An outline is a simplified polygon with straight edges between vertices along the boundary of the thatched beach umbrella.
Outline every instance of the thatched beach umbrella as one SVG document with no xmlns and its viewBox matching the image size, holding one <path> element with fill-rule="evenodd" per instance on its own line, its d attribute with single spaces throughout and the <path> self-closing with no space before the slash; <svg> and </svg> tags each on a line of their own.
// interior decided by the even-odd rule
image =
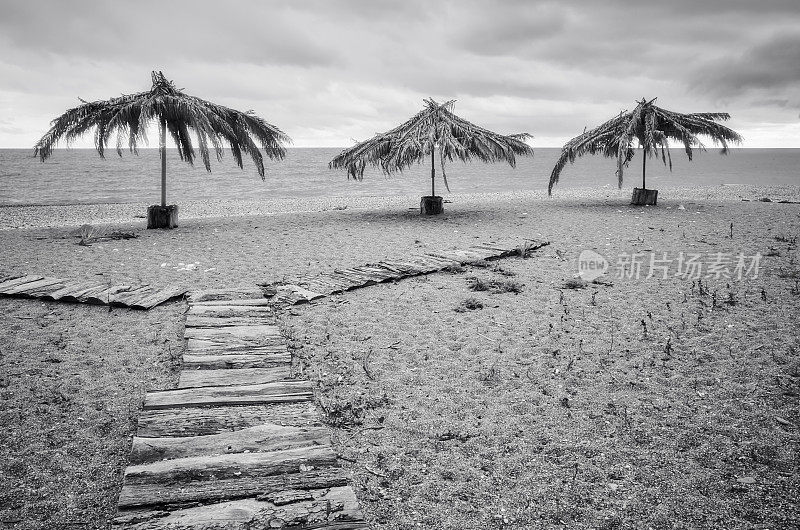
<svg viewBox="0 0 800 530">
<path fill-rule="evenodd" d="M 116 135 L 116 152 L 121 156 L 124 143 L 137 155 L 139 142 L 147 143 L 146 129 L 153 119 L 159 123 L 161 170 L 161 205 L 148 207 L 148 228 L 175 227 L 177 219 L 177 205 L 166 205 L 166 135 L 169 131 L 181 159 L 193 165 L 196 154 L 189 131 L 196 135 L 200 157 L 207 171 L 211 172 L 209 143 L 219 162 L 223 155 L 223 142 L 228 144 L 238 167 L 243 168 L 243 155 L 250 155 L 263 181 L 265 175 L 263 157 L 256 140 L 270 159 L 282 159 L 285 155 L 284 144 L 292 140 L 278 128 L 266 122 L 251 111 L 241 112 L 188 95 L 180 90 L 160 72 L 153 71 L 152 76 L 152 87 L 150 91 L 113 98 L 105 101 L 87 102 L 68 111 L 52 122 L 52 127 L 34 147 L 34 153 L 44 161 L 52 154 L 53 148 L 61 138 L 68 143 L 94 128 L 94 138 L 97 151 L 103 158 L 112 136 Z"/>
<path fill-rule="evenodd" d="M 728 113 L 699 113 L 683 114 L 666 110 L 654 105 L 655 99 L 649 101 L 642 99 L 633 111 L 625 112 L 594 129 L 585 132 L 565 144 L 560 157 L 552 171 L 547 192 L 551 195 L 553 187 L 559 180 L 560 174 L 567 162 L 573 163 L 575 159 L 585 154 L 601 154 L 607 157 L 617 157 L 618 186 L 622 187 L 624 169 L 634 157 L 634 139 L 643 150 L 642 171 L 642 189 L 634 188 L 632 204 L 656 204 L 658 190 L 646 190 L 646 157 L 660 155 L 662 162 L 672 170 L 668 140 L 682 143 L 690 161 L 693 147 L 706 150 L 697 136 L 706 136 L 722 146 L 721 154 L 728 154 L 728 142 L 741 143 L 742 137 L 731 129 L 716 123 L 731 118 Z"/>
<path fill-rule="evenodd" d="M 346 169 L 349 178 L 362 180 L 366 165 L 380 166 L 385 173 L 404 170 L 415 163 L 421 163 L 428 154 L 431 158 L 431 196 L 422 198 L 421 209 L 423 213 L 437 214 L 442 212 L 442 198 L 435 195 L 435 155 L 438 151 L 444 185 L 449 190 L 445 169 L 445 161 L 453 162 L 456 158 L 464 162 L 476 158 L 484 162 L 506 161 L 514 168 L 517 155 L 533 155 L 533 149 L 524 142 L 530 135 L 526 133 L 509 135 L 501 135 L 475 125 L 461 118 L 453 113 L 454 100 L 441 104 L 427 98 L 423 110 L 409 120 L 397 127 L 343 151 L 328 164 L 331 169 Z"/>
</svg>

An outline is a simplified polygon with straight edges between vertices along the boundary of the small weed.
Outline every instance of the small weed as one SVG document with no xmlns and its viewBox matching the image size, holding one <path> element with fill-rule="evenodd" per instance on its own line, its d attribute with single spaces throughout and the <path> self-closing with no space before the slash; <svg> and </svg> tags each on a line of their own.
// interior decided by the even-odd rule
<svg viewBox="0 0 800 530">
<path fill-rule="evenodd" d="M 79 228 L 78 233 L 80 240 L 78 244 L 82 246 L 88 246 L 92 243 L 101 240 L 121 240 L 134 239 L 138 237 L 136 234 L 132 233 L 117 231 L 107 232 L 103 229 L 89 224 L 84 224 Z"/>
<path fill-rule="evenodd" d="M 738 300 L 734 292 L 729 290 L 728 295 L 728 296 L 724 303 L 730 306 L 733 306 L 738 304 Z"/>
<path fill-rule="evenodd" d="M 491 283 L 488 281 L 476 277 L 468 278 L 469 285 L 469 289 L 473 291 L 488 291 L 491 287 Z"/>
<path fill-rule="evenodd" d="M 464 266 L 458 263 L 455 263 L 444 268 L 444 271 L 454 274 L 457 274 L 464 273 L 466 269 L 465 268 Z"/>
<path fill-rule="evenodd" d="M 516 294 L 522 292 L 523 288 L 523 284 L 519 282 L 515 281 L 507 280 L 501 280 L 499 281 L 493 281 L 492 292 L 497 293 L 504 293 L 508 292 Z"/>
<path fill-rule="evenodd" d="M 580 278 L 571 278 L 564 283 L 563 288 L 568 289 L 582 289 L 588 287 L 588 282 Z"/>
<path fill-rule="evenodd" d="M 525 259 L 529 257 L 531 253 L 535 250 L 535 246 L 533 241 L 524 241 L 521 245 L 517 247 L 517 253 L 521 258 Z"/>
<path fill-rule="evenodd" d="M 516 272 L 505 269 L 498 265 L 495 265 L 492 269 L 492 271 L 498 274 L 509 277 L 513 277 L 517 275 L 517 273 Z"/>
<path fill-rule="evenodd" d="M 488 268 L 492 267 L 492 263 L 484 259 L 483 259 L 468 263 L 472 266 L 480 268 Z"/>
<path fill-rule="evenodd" d="M 350 426 L 361 425 L 367 412 L 373 409 L 385 406 L 389 403 L 388 395 L 377 396 L 363 395 L 357 394 L 349 398 L 339 398 L 335 396 L 328 402 L 319 401 L 325 413 L 325 421 L 330 425 L 337 427 L 346 427 Z"/>
<path fill-rule="evenodd" d="M 796 246 L 798 240 L 797 236 L 789 237 L 781 235 L 777 235 L 774 239 L 778 242 L 788 243 L 788 245 L 793 247 Z"/>
<path fill-rule="evenodd" d="M 481 301 L 474 298 L 467 298 L 460 303 L 454 310 L 457 312 L 464 312 L 467 310 L 474 310 L 483 309 L 484 305 Z"/>
<path fill-rule="evenodd" d="M 89 246 L 94 239 L 96 239 L 100 232 L 96 228 L 89 224 L 83 224 L 79 230 L 79 234 L 80 240 L 78 244 L 82 246 Z"/>
<path fill-rule="evenodd" d="M 778 276 L 785 279 L 800 279 L 800 269 L 795 268 L 791 269 L 781 268 L 778 272 Z"/>
<path fill-rule="evenodd" d="M 511 292 L 516 294 L 522 292 L 524 286 L 519 282 L 511 280 L 486 280 L 474 277 L 469 279 L 469 288 L 474 291 L 488 291 L 494 294 Z"/>
</svg>

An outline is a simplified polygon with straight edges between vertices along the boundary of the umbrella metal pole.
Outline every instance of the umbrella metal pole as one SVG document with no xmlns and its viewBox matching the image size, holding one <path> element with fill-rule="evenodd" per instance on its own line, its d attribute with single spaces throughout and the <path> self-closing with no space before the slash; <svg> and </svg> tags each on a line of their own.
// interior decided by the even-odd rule
<svg viewBox="0 0 800 530">
<path fill-rule="evenodd" d="M 434 197 L 435 195 L 435 154 L 434 150 L 432 148 L 431 155 L 431 196 Z"/>
<path fill-rule="evenodd" d="M 646 148 L 643 148 L 643 154 L 642 175 L 642 190 L 646 189 L 645 179 L 646 173 L 646 156 L 647 152 Z"/>
<path fill-rule="evenodd" d="M 160 121 L 160 144 L 161 166 L 161 206 L 166 207 L 166 125 L 165 118 L 162 117 Z"/>
</svg>

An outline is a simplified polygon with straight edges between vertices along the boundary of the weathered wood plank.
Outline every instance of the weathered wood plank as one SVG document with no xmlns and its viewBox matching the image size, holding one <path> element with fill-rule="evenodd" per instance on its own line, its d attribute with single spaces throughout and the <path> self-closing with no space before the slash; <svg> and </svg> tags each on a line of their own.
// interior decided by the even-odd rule
<svg viewBox="0 0 800 530">
<path fill-rule="evenodd" d="M 285 349 L 282 351 L 270 353 L 226 353 L 222 352 L 216 353 L 202 353 L 194 354 L 186 353 L 183 357 L 184 369 L 197 370 L 262 368 L 283 365 L 291 362 L 291 354 Z"/>
<path fill-rule="evenodd" d="M 159 290 L 150 295 L 140 299 L 130 302 L 130 306 L 134 308 L 150 309 L 167 301 L 185 294 L 189 290 L 185 287 L 181 286 L 174 286 Z"/>
<path fill-rule="evenodd" d="M 61 300 L 63 296 L 71 292 L 75 292 L 76 290 L 85 289 L 87 285 L 86 281 L 69 280 L 64 283 L 60 289 L 48 293 L 41 296 L 42 299 L 56 301 Z"/>
<path fill-rule="evenodd" d="M 67 301 L 72 301 L 82 303 L 86 303 L 86 298 L 102 291 L 107 288 L 107 284 L 95 284 L 94 286 L 85 288 L 78 291 L 74 293 L 71 293 L 62 297 L 62 300 Z"/>
<path fill-rule="evenodd" d="M 8 282 L 18 279 L 24 276 L 25 275 L 19 274 L 0 274 L 0 287 L 4 285 Z"/>
<path fill-rule="evenodd" d="M 467 259 L 465 253 L 454 251 L 431 251 L 426 253 L 425 258 L 436 263 L 441 263 L 445 266 L 463 262 Z"/>
<path fill-rule="evenodd" d="M 310 301 L 316 299 L 321 298 L 325 296 L 325 294 L 306 289 L 302 287 L 296 285 L 284 286 L 284 288 L 294 292 L 294 296 L 298 296 Z"/>
<path fill-rule="evenodd" d="M 255 288 L 232 288 L 208 289 L 191 291 L 187 297 L 187 299 L 190 303 L 194 303 L 214 301 L 241 300 L 246 300 L 261 299 L 265 298 L 262 289 Z"/>
<path fill-rule="evenodd" d="M 14 288 L 18 286 L 37 281 L 44 279 L 44 276 L 32 275 L 25 275 L 14 279 L 8 280 L 0 284 L 0 293 L 4 294 L 8 294 L 8 290 Z"/>
<path fill-rule="evenodd" d="M 264 368 L 220 369 L 205 370 L 191 369 L 185 369 L 180 373 L 178 388 L 251 384 L 267 383 L 287 379 L 291 376 L 291 366 L 287 363 L 279 366 Z"/>
<path fill-rule="evenodd" d="M 213 304 L 197 303 L 191 303 L 189 309 L 188 314 L 192 314 L 208 316 L 216 316 L 220 317 L 227 316 L 236 316 L 259 315 L 263 316 L 269 314 L 274 314 L 274 308 L 269 305 L 234 305 L 222 303 Z"/>
<path fill-rule="evenodd" d="M 154 438 L 134 437 L 130 457 L 130 465 L 139 465 L 181 458 L 240 453 L 253 453 L 288 450 L 304 447 L 331 445 L 327 429 L 320 427 L 290 427 L 271 424 L 264 424 L 226 433 L 200 436 Z"/>
<path fill-rule="evenodd" d="M 204 406 L 229 406 L 253 404 L 263 404 L 283 402 L 309 401 L 313 399 L 313 390 L 309 381 L 281 381 L 267 384 L 207 387 L 147 392 L 143 409 L 157 409 Z"/>
<path fill-rule="evenodd" d="M 132 286 L 122 285 L 117 286 L 106 286 L 106 288 L 98 292 L 92 292 L 83 297 L 86 303 L 104 305 L 111 305 L 115 300 L 116 295 L 121 292 L 126 292 L 130 290 Z"/>
<path fill-rule="evenodd" d="M 137 436 L 141 437 L 198 436 L 223 433 L 269 423 L 279 425 L 300 427 L 321 425 L 319 413 L 312 402 L 300 402 L 296 403 L 281 403 L 212 408 L 189 408 L 142 411 L 138 417 Z"/>
<path fill-rule="evenodd" d="M 125 471 L 125 484 L 167 484 L 200 480 L 238 479 L 243 481 L 251 478 L 303 472 L 306 469 L 333 467 L 336 463 L 336 456 L 330 446 L 315 446 L 262 453 L 239 453 L 180 458 L 139 465 L 130 465 Z"/>
<path fill-rule="evenodd" d="M 269 325 L 276 325 L 276 319 L 273 313 L 265 313 L 261 315 L 257 315 L 247 316 L 243 315 L 239 316 L 222 316 L 215 314 L 207 314 L 199 315 L 195 313 L 188 313 L 185 325 L 188 328 L 212 328 L 241 326 L 251 324 L 256 326 Z"/>
<path fill-rule="evenodd" d="M 44 278 L 37 280 L 24 283 L 4 289 L 4 294 L 9 295 L 24 295 L 28 292 L 44 287 L 61 283 L 62 285 L 65 280 L 54 278 Z"/>
<path fill-rule="evenodd" d="M 212 530 L 243 530 L 277 528 L 328 530 L 362 530 L 367 528 L 354 493 L 348 485 L 330 488 L 308 490 L 308 497 L 298 498 L 284 504 L 277 504 L 263 499 L 241 499 L 168 511 L 156 509 L 139 509 L 121 513 L 115 522 L 133 530 L 186 530 L 190 529 Z"/>
<path fill-rule="evenodd" d="M 274 324 L 268 324 L 264 325 L 249 325 L 227 326 L 210 328 L 204 327 L 199 328 L 194 327 L 186 328 L 184 338 L 191 339 L 208 340 L 217 342 L 224 341 L 248 342 L 259 341 L 263 338 L 273 339 L 280 336 L 280 328 Z"/>
<path fill-rule="evenodd" d="M 28 290 L 25 291 L 25 293 L 21 293 L 21 295 L 27 297 L 43 299 L 47 299 L 51 293 L 55 292 L 59 290 L 65 286 L 67 280 L 60 280 L 58 282 L 41 286 L 41 287 Z"/>
<path fill-rule="evenodd" d="M 237 306 L 241 307 L 246 306 L 270 306 L 271 304 L 269 300 L 265 298 L 261 299 L 244 299 L 226 300 L 206 301 L 194 303 L 193 306 Z"/>
<path fill-rule="evenodd" d="M 350 476 L 349 472 L 339 467 L 325 467 L 279 476 L 264 476 L 248 477 L 248 480 L 232 479 L 191 480 L 177 484 L 124 484 L 119 499 L 119 507 L 125 510 L 140 509 L 144 507 L 179 507 L 188 503 L 207 502 L 218 502 L 248 497 L 264 496 L 284 491 L 288 489 L 298 491 L 347 486 Z"/>
<path fill-rule="evenodd" d="M 286 350 L 285 342 L 279 337 L 262 337 L 262 338 L 246 341 L 242 340 L 234 341 L 195 339 L 191 338 L 187 340 L 187 352 L 195 354 L 231 354 L 248 353 L 255 354 L 260 353 L 268 355 Z"/>
<path fill-rule="evenodd" d="M 154 292 L 154 288 L 149 285 L 143 285 L 134 287 L 127 291 L 118 293 L 112 298 L 112 305 L 130 307 L 130 302 L 139 299 L 148 294 Z"/>
</svg>

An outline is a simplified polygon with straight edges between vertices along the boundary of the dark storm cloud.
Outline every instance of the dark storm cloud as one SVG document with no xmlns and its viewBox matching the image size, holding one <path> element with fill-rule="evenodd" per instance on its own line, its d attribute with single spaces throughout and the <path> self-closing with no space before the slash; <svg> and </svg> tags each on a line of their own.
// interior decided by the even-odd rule
<svg viewBox="0 0 800 530">
<path fill-rule="evenodd" d="M 775 138 L 791 138 L 787 128 L 796 124 L 800 103 L 797 35 L 800 27 L 799 0 L 675 0 L 669 1 L 589 0 L 549 1 L 523 0 L 397 0 L 214 1 L 126 2 L 40 0 L 36 2 L 4 2 L 0 9 L 0 114 L 14 117 L 0 132 L 0 142 L 32 143 L 51 118 L 77 102 L 76 97 L 98 99 L 149 88 L 149 70 L 160 69 L 189 93 L 237 108 L 253 110 L 287 131 L 301 145 L 345 145 L 391 127 L 420 109 L 424 97 L 459 100 L 457 108 L 475 123 L 506 132 L 527 131 L 554 144 L 633 105 L 637 98 L 658 96 L 660 104 L 681 111 L 729 111 L 734 127 L 757 130 L 765 139 L 776 126 Z"/>
<path fill-rule="evenodd" d="M 3 6 L 3 15 L 0 19 L 0 33 L 9 41 L 9 45 L 19 49 L 70 57 L 89 57 L 98 60 L 152 61 L 162 57 L 172 60 L 179 58 L 194 60 L 201 58 L 210 62 L 247 62 L 257 64 L 289 64 L 299 66 L 314 66 L 334 63 L 335 59 L 331 49 L 305 30 L 302 12 L 292 8 L 290 4 L 275 6 L 262 2 L 229 1 L 222 3 L 202 2 L 174 2 L 151 0 L 121 2 L 78 0 L 67 2 L 11 2 Z"/>
<path fill-rule="evenodd" d="M 705 65 L 693 73 L 693 80 L 697 86 L 712 93 L 724 96 L 740 95 L 755 89 L 760 90 L 764 89 L 775 90 L 790 87 L 796 90 L 800 84 L 800 30 L 771 36 L 767 40 L 760 42 L 741 53 L 720 61 Z"/>
</svg>

